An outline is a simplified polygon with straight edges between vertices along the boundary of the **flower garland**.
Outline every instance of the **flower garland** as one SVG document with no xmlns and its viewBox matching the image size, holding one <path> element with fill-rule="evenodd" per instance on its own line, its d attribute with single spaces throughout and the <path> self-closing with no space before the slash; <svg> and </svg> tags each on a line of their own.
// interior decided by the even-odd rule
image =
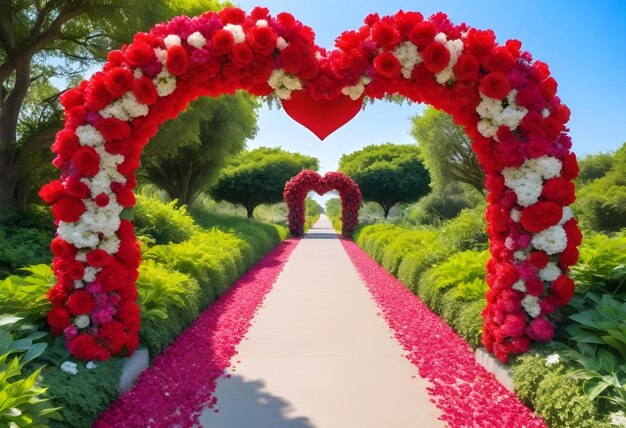
<svg viewBox="0 0 626 428">
<path fill-rule="evenodd" d="M 357 184 L 345 174 L 338 172 L 328 172 L 322 177 L 319 173 L 309 170 L 304 170 L 287 182 L 283 193 L 288 209 L 288 223 L 291 234 L 295 236 L 302 236 L 305 222 L 305 212 L 304 205 L 307 194 L 312 190 L 322 195 L 332 190 L 338 190 L 342 203 L 342 236 L 350 237 L 358 224 L 358 213 L 361 202 L 361 193 Z"/>
<path fill-rule="evenodd" d="M 369 15 L 360 30 L 344 32 L 337 40 L 335 51 L 327 51 L 314 44 L 314 32 L 286 12 L 272 17 L 266 8 L 256 7 L 250 14 L 233 7 L 191 18 L 178 17 L 154 27 L 149 33 L 138 33 L 131 44 L 110 53 L 103 70 L 59 97 L 65 112 L 65 127 L 57 134 L 52 150 L 58 155 L 52 163 L 62 171 L 61 178 L 46 185 L 39 194 L 51 205 L 59 232 L 52 245 L 57 283 L 47 295 L 54 306 L 47 317 L 54 332 L 65 335 L 69 350 L 79 359 L 106 359 L 110 354 L 131 353 L 138 344 L 139 314 L 135 284 L 140 253 L 131 224 L 123 213 L 134 205 L 135 175 L 142 149 L 164 121 L 175 117 L 195 97 L 228 94 L 241 89 L 259 97 L 275 93 L 284 100 L 300 89 L 319 102 L 333 100 L 342 93 L 357 101 L 363 94 L 376 99 L 395 93 L 416 102 L 426 102 L 453 115 L 454 120 L 465 128 L 486 174 L 489 206 L 487 212 L 492 258 L 488 265 L 488 303 L 484 313 L 484 345 L 502 360 L 528 349 L 532 340 L 551 340 L 554 327 L 548 316 L 571 299 L 574 287 L 567 270 L 577 259 L 581 235 L 568 207 L 573 201 L 577 164 L 565 126 L 571 113 L 556 95 L 557 85 L 546 64 L 534 60 L 515 39 L 497 45 L 493 31 L 453 24 L 440 12 L 427 19 L 417 12 L 399 12 L 392 16 Z"/>
</svg>

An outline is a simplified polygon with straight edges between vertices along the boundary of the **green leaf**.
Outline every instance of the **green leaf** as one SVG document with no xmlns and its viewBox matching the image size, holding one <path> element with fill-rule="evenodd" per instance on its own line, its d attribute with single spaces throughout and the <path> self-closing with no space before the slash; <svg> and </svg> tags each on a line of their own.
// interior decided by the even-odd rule
<svg viewBox="0 0 626 428">
<path fill-rule="evenodd" d="M 7 315 L 0 315 L 0 326 L 11 325 L 23 319 L 22 317 L 13 316 Z"/>
<path fill-rule="evenodd" d="M 31 361 L 36 358 L 40 356 L 44 351 L 46 349 L 47 345 L 46 343 L 36 343 L 31 346 L 28 350 L 24 356 L 22 360 L 24 364 Z"/>
</svg>

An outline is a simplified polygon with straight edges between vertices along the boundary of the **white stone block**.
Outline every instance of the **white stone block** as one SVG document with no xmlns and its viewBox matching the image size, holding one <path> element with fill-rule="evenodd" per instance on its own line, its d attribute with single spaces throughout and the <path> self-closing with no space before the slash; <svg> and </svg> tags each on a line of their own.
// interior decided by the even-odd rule
<svg viewBox="0 0 626 428">
<path fill-rule="evenodd" d="M 139 374 L 149 367 L 149 353 L 147 348 L 139 348 L 134 352 L 132 356 L 123 359 L 124 362 L 120 379 L 119 388 L 121 392 L 125 392 L 128 390 L 134 385 L 135 381 Z"/>
</svg>

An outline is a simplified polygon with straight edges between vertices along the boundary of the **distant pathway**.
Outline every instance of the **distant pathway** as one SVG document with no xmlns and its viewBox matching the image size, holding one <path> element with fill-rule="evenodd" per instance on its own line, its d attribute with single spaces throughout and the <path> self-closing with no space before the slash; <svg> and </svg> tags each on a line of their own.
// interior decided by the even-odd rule
<svg viewBox="0 0 626 428">
<path fill-rule="evenodd" d="M 285 427 L 360 428 L 443 427 L 445 423 L 437 419 L 441 412 L 431 403 L 427 390 L 428 382 L 419 377 L 417 369 L 403 356 L 404 352 L 384 320 L 378 315 L 379 311 L 327 219 L 323 218 L 314 227 L 293 252 L 273 288 L 266 298 L 243 342 L 239 346 L 228 376 L 218 379 L 216 392 L 218 413 L 208 408 L 201 414 L 200 423 L 205 427 L 228 428 L 281 428 Z"/>
</svg>

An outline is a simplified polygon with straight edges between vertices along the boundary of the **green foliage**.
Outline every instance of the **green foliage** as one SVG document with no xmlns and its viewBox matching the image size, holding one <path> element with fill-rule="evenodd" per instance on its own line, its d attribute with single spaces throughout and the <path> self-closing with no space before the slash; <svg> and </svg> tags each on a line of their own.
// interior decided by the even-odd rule
<svg viewBox="0 0 626 428">
<path fill-rule="evenodd" d="M 473 249 L 479 251 L 487 249 L 488 245 L 488 236 L 486 232 L 485 208 L 485 204 L 483 203 L 471 209 L 464 209 L 454 218 L 443 222 L 439 235 L 439 239 L 443 247 L 448 248 L 452 248 L 460 251 Z"/>
<path fill-rule="evenodd" d="M 164 203 L 154 198 L 150 198 L 142 195 L 136 195 L 137 203 L 134 209 L 134 219 L 137 235 L 147 235 L 157 244 L 178 243 L 189 239 L 194 232 L 198 230 L 197 226 L 195 225 L 192 217 L 188 214 L 185 206 L 177 207 L 175 201 L 168 203 Z"/>
<path fill-rule="evenodd" d="M 389 236 L 390 241 L 386 246 L 384 241 L 373 242 L 373 245 L 378 245 L 382 250 L 382 255 L 381 264 L 391 273 L 396 276 L 401 263 L 404 258 L 408 253 L 412 253 L 417 251 L 425 245 L 423 244 L 433 237 L 433 231 L 429 230 L 405 230 L 398 227 L 397 230 L 398 234 Z"/>
<path fill-rule="evenodd" d="M 251 218 L 255 207 L 264 203 L 282 202 L 285 183 L 304 169 L 318 170 L 319 166 L 318 160 L 312 157 L 285 151 L 278 148 L 273 149 L 262 147 L 251 151 L 243 153 L 233 159 L 221 172 L 210 192 L 215 199 L 241 204 L 247 209 L 247 217 Z"/>
<path fill-rule="evenodd" d="M 579 170 L 579 174 L 576 180 L 577 185 L 584 185 L 596 179 L 604 177 L 609 171 L 613 164 L 613 154 L 600 152 L 595 154 L 585 156 L 584 158 L 578 159 Z"/>
<path fill-rule="evenodd" d="M 383 210 L 386 219 L 391 208 L 396 204 L 402 202 L 414 202 L 430 192 L 430 177 L 422 161 L 419 150 L 415 145 L 396 145 L 388 143 L 381 145 L 371 145 L 350 154 L 342 156 L 339 163 L 339 170 L 354 180 L 359 186 L 364 200 L 379 203 Z"/>
<path fill-rule="evenodd" d="M 325 208 L 325 214 L 329 217 L 327 218 L 331 219 L 341 218 L 341 198 L 331 198 L 326 201 Z"/>
<path fill-rule="evenodd" d="M 441 191 L 450 183 L 456 181 L 466 183 L 477 189 L 479 193 L 484 193 L 484 174 L 479 165 L 470 140 L 465 133 L 463 129 L 454 123 L 451 116 L 432 107 L 427 107 L 421 116 L 417 115 L 413 119 L 413 127 L 411 133 L 417 141 L 427 167 L 432 179 L 434 188 Z"/>
<path fill-rule="evenodd" d="M 604 294 L 600 296 L 593 293 L 588 293 L 586 297 L 593 302 L 592 307 L 581 312 L 573 314 L 569 317 L 573 322 L 565 328 L 571 341 L 578 343 L 593 344 L 600 348 L 607 349 L 612 352 L 617 356 L 621 356 L 622 360 L 626 361 L 626 321 L 626 302 L 616 300 L 608 294 Z"/>
<path fill-rule="evenodd" d="M 598 290 L 616 295 L 617 294 L 626 294 L 626 231 L 613 237 L 597 234 L 585 238 L 580 248 L 580 258 L 578 264 L 572 268 L 572 277 L 575 281 L 579 292 Z"/>
<path fill-rule="evenodd" d="M 439 226 L 443 221 L 455 218 L 459 215 L 462 210 L 467 208 L 471 209 L 484 202 L 484 197 L 476 191 L 466 186 L 454 182 L 447 185 L 443 190 L 433 192 L 426 196 L 416 203 L 406 209 L 403 220 L 404 224 L 410 227 L 424 225 L 430 225 Z"/>
<path fill-rule="evenodd" d="M 42 371 L 42 384 L 46 386 L 55 404 L 61 407 L 62 424 L 53 423 L 49 425 L 54 428 L 58 427 L 87 428 L 92 427 L 100 413 L 109 406 L 119 396 L 118 385 L 122 372 L 120 359 L 112 359 L 107 362 L 98 362 L 96 369 L 87 369 L 83 362 L 76 361 L 78 374 L 74 375 L 65 372 L 56 367 L 48 367 Z"/>
<path fill-rule="evenodd" d="M 49 265 L 35 265 L 20 269 L 21 271 L 28 272 L 29 276 L 21 277 L 16 275 L 10 276 L 4 280 L 0 281 L 0 314 L 7 313 L 23 318 L 32 323 L 38 322 L 45 318 L 51 306 L 46 297 L 46 293 L 56 282 L 53 272 Z"/>
<path fill-rule="evenodd" d="M 447 321 L 468 343 L 474 350 L 482 346 L 481 338 L 483 321 L 482 312 L 486 305 L 486 300 L 483 295 L 480 299 L 463 303 L 458 311 L 458 315 L 457 317 Z"/>
<path fill-rule="evenodd" d="M 46 388 L 42 386 L 39 379 L 41 368 L 34 370 L 29 374 L 25 369 L 28 364 L 40 356 L 46 348 L 46 343 L 34 343 L 47 334 L 39 332 L 28 326 L 24 327 L 20 326 L 21 317 L 0 315 L 0 426 L 30 426 L 39 428 L 48 426 L 50 419 L 60 419 L 58 409 L 53 407 L 52 402 L 45 396 Z"/>
<path fill-rule="evenodd" d="M 221 168 L 235 155 L 244 149 L 246 140 L 254 137 L 257 130 L 256 124 L 258 103 L 255 98 L 248 94 L 241 92 L 234 95 L 224 95 L 218 98 L 204 97 L 195 101 L 175 120 L 163 125 L 142 156 L 142 167 L 139 171 L 139 176 L 165 190 L 172 200 L 177 200 L 180 205 L 190 205 L 200 193 L 207 190 L 214 182 Z"/>
<path fill-rule="evenodd" d="M 303 229 L 305 234 L 320 218 L 322 209 L 320 205 L 316 201 L 312 199 L 307 197 L 305 200 L 305 223 Z"/>
<path fill-rule="evenodd" d="M 547 366 L 544 356 L 535 353 L 522 356 L 516 359 L 512 366 L 516 393 L 520 399 L 529 405 L 551 426 L 574 428 L 583 427 L 592 428 L 609 427 L 600 414 L 596 405 L 588 399 L 579 384 L 565 373 L 565 369 L 561 364 L 554 366 Z"/>
</svg>

